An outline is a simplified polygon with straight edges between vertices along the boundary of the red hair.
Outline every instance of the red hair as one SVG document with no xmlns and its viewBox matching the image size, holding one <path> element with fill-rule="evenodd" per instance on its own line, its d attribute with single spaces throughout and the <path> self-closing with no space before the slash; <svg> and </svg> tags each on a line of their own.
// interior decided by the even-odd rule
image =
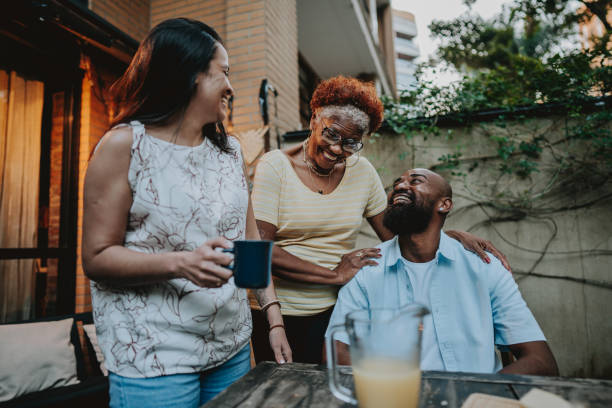
<svg viewBox="0 0 612 408">
<path fill-rule="evenodd" d="M 318 85 L 313 94 L 310 104 L 312 112 L 316 112 L 320 108 L 332 105 L 351 105 L 366 113 L 369 118 L 369 133 L 374 132 L 379 128 L 383 120 L 383 105 L 377 93 L 373 83 L 364 82 L 355 78 L 345 77 L 341 75 L 323 81 Z"/>
</svg>

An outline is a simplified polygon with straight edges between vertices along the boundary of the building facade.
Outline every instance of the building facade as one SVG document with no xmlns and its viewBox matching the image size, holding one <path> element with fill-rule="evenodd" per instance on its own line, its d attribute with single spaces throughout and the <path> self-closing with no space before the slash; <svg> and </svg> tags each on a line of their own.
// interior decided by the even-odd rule
<svg viewBox="0 0 612 408">
<path fill-rule="evenodd" d="M 417 35 L 417 27 L 415 21 L 415 16 L 409 12 L 393 9 L 392 12 L 393 29 L 394 35 L 395 65 L 397 89 L 400 90 L 408 89 L 416 83 L 415 75 L 416 67 L 415 60 L 420 55 L 419 48 L 414 39 Z"/>
</svg>

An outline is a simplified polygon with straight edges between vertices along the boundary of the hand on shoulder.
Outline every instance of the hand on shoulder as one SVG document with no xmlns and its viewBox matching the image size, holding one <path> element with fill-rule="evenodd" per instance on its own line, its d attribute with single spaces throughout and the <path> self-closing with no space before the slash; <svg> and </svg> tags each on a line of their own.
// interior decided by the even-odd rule
<svg viewBox="0 0 612 408">
<path fill-rule="evenodd" d="M 334 270 L 337 274 L 337 284 L 343 285 L 350 281 L 361 269 L 367 266 L 375 266 L 379 264 L 374 260 L 381 257 L 380 250 L 379 248 L 366 248 L 353 251 L 343 255 L 340 262 Z"/>
</svg>

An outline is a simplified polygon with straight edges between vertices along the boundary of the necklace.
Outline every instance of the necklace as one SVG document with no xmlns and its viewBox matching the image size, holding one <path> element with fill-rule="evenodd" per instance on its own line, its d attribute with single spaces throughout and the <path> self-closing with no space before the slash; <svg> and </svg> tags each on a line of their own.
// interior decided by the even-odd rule
<svg viewBox="0 0 612 408">
<path fill-rule="evenodd" d="M 318 172 L 314 166 L 307 158 L 306 153 L 307 141 L 305 141 L 303 145 L 303 160 L 306 164 L 308 168 L 308 174 L 310 179 L 314 186 L 319 187 L 317 183 L 314 181 L 314 177 L 312 175 L 313 171 L 317 175 L 321 177 L 327 177 L 328 179 L 327 183 L 326 190 L 329 190 L 331 180 L 331 176 L 335 169 L 335 165 L 327 174 Z M 318 189 L 317 192 L 323 196 L 324 190 L 322 189 Z"/>
<path fill-rule="evenodd" d="M 327 177 L 331 176 L 331 175 L 335 169 L 335 166 L 330 170 L 326 172 L 318 169 L 316 164 L 311 163 L 311 161 L 307 159 L 306 148 L 307 150 L 308 143 L 308 139 L 304 141 L 303 146 L 303 160 L 307 165 L 309 169 L 317 175 L 323 177 Z"/>
</svg>

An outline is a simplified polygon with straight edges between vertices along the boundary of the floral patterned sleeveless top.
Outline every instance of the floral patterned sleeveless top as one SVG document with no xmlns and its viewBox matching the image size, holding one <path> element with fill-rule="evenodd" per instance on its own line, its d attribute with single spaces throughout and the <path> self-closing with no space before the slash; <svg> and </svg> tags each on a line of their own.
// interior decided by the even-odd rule
<svg viewBox="0 0 612 408">
<path fill-rule="evenodd" d="M 202 288 L 185 279 L 174 279 L 160 283 L 129 287 L 119 287 L 104 283 L 91 282 L 92 304 L 98 339 L 109 371 L 127 377 L 137 378 L 203 371 L 220 365 L 232 357 L 248 343 L 253 328 L 246 291 L 235 286 L 231 277 L 221 288 Z M 152 137 L 145 132 L 145 128 L 140 122 L 132 122 L 133 139 L 128 177 L 133 196 L 124 246 L 134 251 L 149 253 L 180 251 L 192 251 L 207 240 L 219 236 L 232 240 L 244 238 L 248 203 L 248 188 L 244 176 L 239 144 L 236 139 L 229 137 L 230 153 L 222 152 L 206 138 L 198 147 L 181 146 Z"/>
</svg>

